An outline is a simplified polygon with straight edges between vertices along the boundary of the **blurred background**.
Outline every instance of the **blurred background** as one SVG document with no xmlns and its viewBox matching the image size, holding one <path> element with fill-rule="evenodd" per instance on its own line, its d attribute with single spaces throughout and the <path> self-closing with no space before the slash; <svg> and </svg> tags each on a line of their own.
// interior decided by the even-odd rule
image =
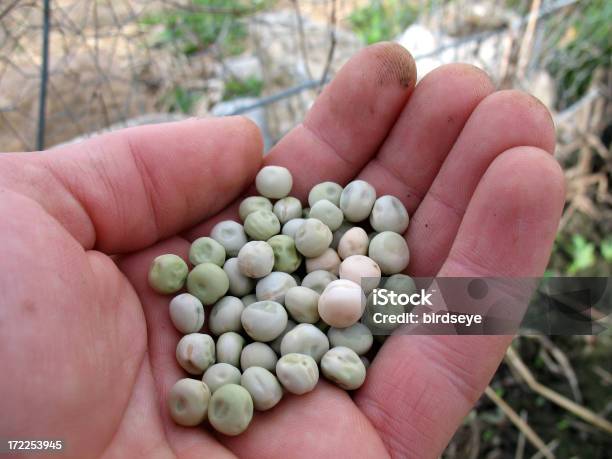
<svg viewBox="0 0 612 459">
<path fill-rule="evenodd" d="M 487 70 L 500 88 L 520 88 L 537 96 L 552 111 L 558 133 L 556 155 L 564 168 L 568 184 L 566 205 L 547 275 L 610 276 L 612 269 L 612 156 L 610 146 L 612 135 L 612 31 L 612 0 L 378 0 L 253 0 L 0 0 L 0 151 L 27 151 L 50 147 L 121 127 L 176 120 L 192 116 L 246 114 L 260 126 L 267 150 L 300 121 L 320 90 L 350 56 L 364 46 L 382 40 L 395 40 L 410 50 L 415 57 L 420 78 L 441 64 L 466 61 Z M 612 458 L 612 338 L 609 311 L 596 318 L 608 330 L 595 336 L 517 338 L 487 391 L 468 416 L 443 455 L 449 458 L 518 458 L 541 457 Z"/>
</svg>

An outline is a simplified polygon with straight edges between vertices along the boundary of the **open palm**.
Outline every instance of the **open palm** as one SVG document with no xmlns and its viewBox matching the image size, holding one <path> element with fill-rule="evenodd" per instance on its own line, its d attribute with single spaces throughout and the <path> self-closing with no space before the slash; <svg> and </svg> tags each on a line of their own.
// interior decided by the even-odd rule
<svg viewBox="0 0 612 459">
<path fill-rule="evenodd" d="M 231 439 L 200 428 L 180 428 L 169 420 L 165 400 L 171 385 L 184 374 L 173 357 L 179 336 L 167 317 L 168 298 L 155 294 L 145 282 L 151 258 L 163 253 L 187 254 L 190 240 L 208 233 L 215 221 L 236 217 L 235 201 L 250 185 L 262 163 L 286 165 L 295 174 L 292 194 L 304 200 L 313 184 L 329 179 L 343 184 L 358 176 L 372 183 L 379 193 L 400 197 L 412 215 L 407 237 L 412 259 L 407 273 L 418 276 L 536 276 L 544 272 L 563 203 L 563 175 L 552 157 L 554 130 L 547 110 L 533 98 L 515 91 L 494 92 L 487 75 L 468 65 L 449 65 L 432 72 L 415 87 L 414 63 L 408 53 L 395 44 L 378 44 L 365 49 L 348 62 L 318 99 L 302 124 L 292 130 L 262 161 L 260 137 L 254 125 L 242 118 L 204 119 L 130 129 L 42 153 L 0 155 L 0 357 L 2 364 L 0 438 L 64 439 L 69 457 L 287 457 L 437 457 L 490 379 L 512 337 L 494 336 L 395 336 L 386 341 L 369 371 L 366 384 L 352 396 L 322 381 L 315 391 L 303 396 L 288 396 L 273 410 L 258 414 L 245 434 Z"/>
</svg>

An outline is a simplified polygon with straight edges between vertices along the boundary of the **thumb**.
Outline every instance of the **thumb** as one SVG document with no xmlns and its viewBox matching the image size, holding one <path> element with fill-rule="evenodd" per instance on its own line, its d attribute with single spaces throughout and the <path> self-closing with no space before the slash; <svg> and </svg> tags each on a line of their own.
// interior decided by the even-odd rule
<svg viewBox="0 0 612 459">
<path fill-rule="evenodd" d="M 6 154 L 0 160 L 0 188 L 8 188 L 35 200 L 87 249 L 95 248 L 108 253 L 118 253 L 140 249 L 176 233 L 217 212 L 234 199 L 253 179 L 262 161 L 262 139 L 255 125 L 244 117 L 192 119 L 182 122 L 136 127 L 96 137 L 89 140 L 39 153 Z"/>
</svg>

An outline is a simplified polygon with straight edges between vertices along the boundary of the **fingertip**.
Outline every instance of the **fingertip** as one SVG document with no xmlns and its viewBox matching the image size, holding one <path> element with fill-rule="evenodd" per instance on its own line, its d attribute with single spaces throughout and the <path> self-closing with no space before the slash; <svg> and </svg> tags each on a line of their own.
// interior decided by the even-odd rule
<svg viewBox="0 0 612 459">
<path fill-rule="evenodd" d="M 460 272 L 470 275 L 482 275 L 516 277 L 540 276 L 546 267 L 564 205 L 564 177 L 560 166 L 548 152 L 536 147 L 522 146 L 506 150 L 493 161 L 482 178 L 467 209 L 450 253 L 441 272 L 445 275 L 455 275 Z"/>
<path fill-rule="evenodd" d="M 396 83 L 405 88 L 413 88 L 416 82 L 416 65 L 412 54 L 405 48 L 398 43 L 385 41 L 377 43 L 369 46 L 363 50 L 364 58 L 373 61 L 372 66 L 376 69 L 376 73 L 380 84 Z"/>
<path fill-rule="evenodd" d="M 469 90 L 480 100 L 493 93 L 495 87 L 488 73 L 482 69 L 474 65 L 465 63 L 452 63 L 440 66 L 430 72 L 419 82 L 419 86 L 436 86 L 456 88 L 457 90 L 456 94 L 460 95 Z"/>
<path fill-rule="evenodd" d="M 237 129 L 241 134 L 241 138 L 250 144 L 250 152 L 257 155 L 259 157 L 263 157 L 263 136 L 259 127 L 253 120 L 243 115 L 237 115 L 235 116 L 227 117 L 227 119 L 235 124 Z"/>
<path fill-rule="evenodd" d="M 525 197 L 540 198 L 545 195 L 553 203 L 563 203 L 565 196 L 565 179 L 563 169 L 556 159 L 546 150 L 531 146 L 519 146 L 507 150 L 496 158 L 491 164 L 485 176 L 493 176 L 495 181 L 499 180 L 506 181 L 508 186 L 523 190 L 534 190 Z"/>
<path fill-rule="evenodd" d="M 484 99 L 478 108 L 486 111 L 490 110 L 492 113 L 503 114 L 504 117 L 509 120 L 508 129 L 514 129 L 518 131 L 529 131 L 534 145 L 550 153 L 554 152 L 555 144 L 555 129 L 552 117 L 547 107 L 535 97 L 525 92 L 514 89 L 496 91 Z"/>
</svg>

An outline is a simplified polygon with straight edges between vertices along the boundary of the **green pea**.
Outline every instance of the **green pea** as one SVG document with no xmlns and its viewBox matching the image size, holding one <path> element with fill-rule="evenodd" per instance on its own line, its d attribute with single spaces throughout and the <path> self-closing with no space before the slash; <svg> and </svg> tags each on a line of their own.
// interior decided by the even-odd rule
<svg viewBox="0 0 612 459">
<path fill-rule="evenodd" d="M 360 387 L 365 380 L 366 374 L 365 365 L 354 351 L 346 347 L 338 346 L 329 350 L 323 357 L 321 361 L 321 368 L 323 375 L 343 389 L 348 390 L 354 390 Z"/>
<path fill-rule="evenodd" d="M 383 274 L 389 275 L 399 273 L 405 269 L 408 265 L 410 257 L 408 246 L 403 236 L 397 233 L 389 231 L 383 231 L 372 238 L 368 250 L 368 254 L 371 259 L 378 263 Z"/>
<path fill-rule="evenodd" d="M 327 200 L 331 202 L 337 206 L 339 206 L 340 199 L 343 189 L 340 185 L 334 182 L 328 181 L 317 184 L 313 187 L 310 192 L 308 198 L 308 202 L 311 207 L 313 207 L 315 203 L 321 200 Z"/>
<path fill-rule="evenodd" d="M 274 255 L 274 271 L 279 271 L 287 273 L 291 273 L 297 270 L 301 264 L 302 258 L 296 248 L 294 239 L 289 236 L 283 235 L 276 235 L 267 240 L 267 242 L 272 248 Z"/>
<path fill-rule="evenodd" d="M 175 383 L 168 396 L 168 405 L 171 417 L 178 424 L 184 426 L 196 426 L 205 420 L 211 393 L 206 384 L 195 379 L 184 378 Z"/>
<path fill-rule="evenodd" d="M 280 223 L 277 217 L 273 212 L 264 210 L 259 210 L 248 215 L 245 221 L 244 226 L 245 231 L 252 239 L 257 240 L 264 241 L 279 233 L 280 231 Z"/>
<path fill-rule="evenodd" d="M 309 218 L 314 218 L 318 219 L 328 226 L 331 231 L 335 231 L 341 227 L 344 217 L 342 210 L 330 201 L 326 199 L 323 199 L 316 202 L 310 209 Z"/>
<path fill-rule="evenodd" d="M 203 263 L 194 267 L 187 277 L 187 288 L 189 292 L 196 297 L 206 305 L 214 304 L 218 300 L 225 295 L 229 287 L 229 280 L 227 275 L 222 268 L 212 263 Z"/>
<path fill-rule="evenodd" d="M 148 278 L 149 283 L 152 288 L 159 293 L 166 294 L 174 293 L 180 290 L 183 286 L 189 270 L 187 265 L 181 257 L 173 254 L 165 254 L 159 256 L 154 259 L 150 267 Z"/>
<path fill-rule="evenodd" d="M 236 384 L 227 384 L 218 388 L 212 395 L 208 408 L 208 418 L 214 429 L 224 434 L 232 436 L 239 435 L 247 429 L 252 419 L 254 406 L 251 396 L 247 390 L 241 386 Z"/>
<path fill-rule="evenodd" d="M 376 197 L 376 191 L 370 184 L 362 180 L 355 180 L 347 185 L 342 192 L 340 199 L 339 206 L 342 210 L 346 219 L 351 222 L 359 222 L 368 218 L 373 207 Z"/>
<path fill-rule="evenodd" d="M 358 322 L 351 326 L 346 328 L 330 328 L 327 333 L 331 347 L 343 346 L 351 349 L 359 355 L 364 354 L 369 351 L 373 343 L 373 335 L 369 328 L 362 323 Z"/>
<path fill-rule="evenodd" d="M 266 166 L 259 171 L 256 177 L 255 182 L 256 188 L 259 193 L 264 196 L 273 199 L 280 199 L 287 196 L 291 190 L 293 182 L 291 173 L 287 168 L 279 166 Z"/>
<path fill-rule="evenodd" d="M 189 253 L 189 261 L 195 266 L 207 262 L 213 263 L 219 266 L 223 266 L 226 255 L 225 248 L 220 243 L 209 237 L 202 237 L 195 240 L 191 245 Z"/>
<path fill-rule="evenodd" d="M 414 280 L 410 276 L 403 274 L 395 274 L 386 279 L 384 283 L 384 288 L 388 290 L 392 291 L 397 294 L 405 294 L 409 295 L 414 293 L 416 290 L 416 286 Z"/>
<path fill-rule="evenodd" d="M 292 219 L 301 217 L 302 213 L 302 207 L 301 203 L 297 198 L 293 197 L 286 197 L 279 200 L 275 203 L 273 208 L 273 212 L 277 217 L 282 225 L 283 224 Z"/>
<path fill-rule="evenodd" d="M 312 218 L 308 218 L 298 229 L 295 236 L 295 244 L 300 253 L 307 257 L 316 257 L 322 254 L 329 246 L 333 237 L 331 231 L 324 223 L 317 219 Z"/>
<path fill-rule="evenodd" d="M 272 203 L 268 198 L 261 196 L 252 196 L 244 199 L 241 203 L 239 207 L 239 215 L 240 219 L 244 222 L 249 214 L 259 210 L 263 210 L 272 211 L 273 207 Z"/>
</svg>

